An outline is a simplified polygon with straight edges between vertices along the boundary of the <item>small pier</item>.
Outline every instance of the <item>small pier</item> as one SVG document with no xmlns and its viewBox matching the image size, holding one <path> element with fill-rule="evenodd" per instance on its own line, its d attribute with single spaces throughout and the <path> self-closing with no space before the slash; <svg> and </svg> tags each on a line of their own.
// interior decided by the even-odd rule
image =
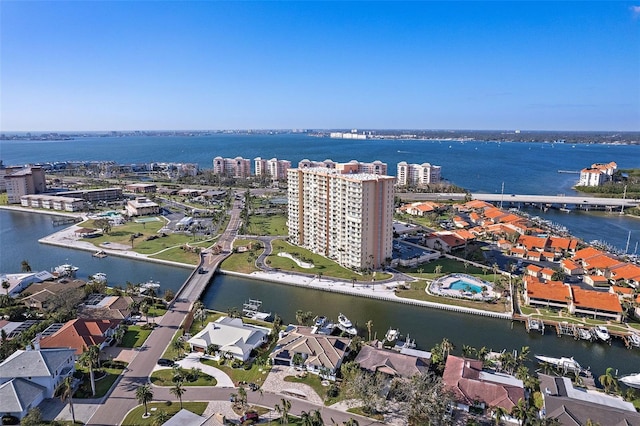
<svg viewBox="0 0 640 426">
<path fill-rule="evenodd" d="M 534 331 L 538 331 L 542 333 L 540 334 L 544 334 L 544 330 L 545 326 L 543 321 L 538 319 L 530 318 L 529 317 L 525 323 L 527 332 Z"/>
<path fill-rule="evenodd" d="M 569 174 L 580 174 L 580 171 L 570 170 L 558 170 L 558 173 Z"/>
<path fill-rule="evenodd" d="M 563 335 L 569 335 L 573 337 L 574 337 L 576 332 L 574 324 L 570 324 L 566 322 L 559 322 L 555 324 L 555 325 L 558 337 L 560 337 Z"/>
</svg>

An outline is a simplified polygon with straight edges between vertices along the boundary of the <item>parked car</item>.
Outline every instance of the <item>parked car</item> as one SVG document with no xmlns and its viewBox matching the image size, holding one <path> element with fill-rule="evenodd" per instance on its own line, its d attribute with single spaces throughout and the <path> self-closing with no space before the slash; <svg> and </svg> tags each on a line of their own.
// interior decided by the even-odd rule
<svg viewBox="0 0 640 426">
<path fill-rule="evenodd" d="M 161 366 L 168 366 L 172 367 L 175 363 L 175 362 L 169 359 L 164 358 L 160 358 L 159 360 L 158 358 L 157 364 Z"/>
<path fill-rule="evenodd" d="M 259 415 L 257 412 L 253 411 L 247 411 L 240 419 L 240 423 L 243 424 L 247 422 L 253 423 L 259 421 Z"/>
</svg>

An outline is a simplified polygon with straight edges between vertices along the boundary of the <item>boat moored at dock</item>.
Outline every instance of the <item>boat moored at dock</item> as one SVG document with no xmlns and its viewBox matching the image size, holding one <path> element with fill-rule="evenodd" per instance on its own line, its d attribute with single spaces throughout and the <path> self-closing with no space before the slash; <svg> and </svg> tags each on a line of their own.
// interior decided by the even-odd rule
<svg viewBox="0 0 640 426">
<path fill-rule="evenodd" d="M 640 373 L 635 373 L 637 374 L 633 374 L 621 377 L 618 380 L 628 386 L 633 388 L 640 389 Z"/>
<path fill-rule="evenodd" d="M 353 326 L 352 322 L 343 314 L 341 312 L 338 316 L 338 328 L 343 331 L 351 335 L 357 335 L 357 329 Z"/>
<path fill-rule="evenodd" d="M 579 374 L 585 372 L 586 370 L 582 368 L 578 362 L 573 359 L 573 357 L 562 357 L 558 358 L 541 355 L 535 355 L 535 358 L 539 361 L 553 366 L 565 372 L 571 372 L 575 374 Z"/>
</svg>

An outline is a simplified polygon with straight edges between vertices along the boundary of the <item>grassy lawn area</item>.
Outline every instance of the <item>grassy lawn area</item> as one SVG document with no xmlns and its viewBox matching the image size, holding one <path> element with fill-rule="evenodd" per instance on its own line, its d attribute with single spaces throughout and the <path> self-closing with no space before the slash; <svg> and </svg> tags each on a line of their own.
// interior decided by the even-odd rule
<svg viewBox="0 0 640 426">
<path fill-rule="evenodd" d="M 245 273 L 248 274 L 255 271 L 260 271 L 255 265 L 255 260 L 265 249 L 260 249 L 258 250 L 251 250 L 241 253 L 235 253 L 225 259 L 219 267 L 224 270 L 229 270 L 241 273 Z M 247 246 L 250 244 L 258 242 L 257 240 L 247 239 L 239 239 L 234 241 L 234 247 L 240 247 Z"/>
<path fill-rule="evenodd" d="M 484 276 L 484 270 L 469 264 L 465 270 L 464 263 L 453 259 L 445 258 L 440 258 L 433 261 L 422 264 L 412 268 L 398 267 L 397 269 L 402 272 L 413 274 L 417 273 L 420 274 L 434 274 L 428 277 L 435 277 L 435 269 L 437 266 L 441 266 L 440 276 L 452 273 L 465 273 L 471 275 L 477 274 L 481 279 L 489 279 L 480 277 L 480 276 Z"/>
<path fill-rule="evenodd" d="M 291 271 L 299 272 L 309 274 L 320 274 L 327 277 L 332 277 L 346 280 L 350 280 L 354 279 L 358 281 L 384 280 L 390 278 L 391 275 L 386 273 L 366 274 L 359 274 L 351 270 L 338 265 L 336 262 L 313 253 L 303 248 L 294 246 L 281 240 L 274 240 L 272 244 L 273 248 L 272 255 L 268 256 L 266 261 L 272 268 L 278 268 L 284 272 Z M 279 251 L 288 253 L 302 261 L 311 262 L 315 267 L 308 269 L 298 266 L 296 262 L 288 258 L 278 256 Z"/>
<path fill-rule="evenodd" d="M 174 402 L 169 405 L 165 403 L 155 402 L 150 402 L 148 406 L 150 417 L 145 419 L 142 417 L 144 413 L 144 406 L 141 405 L 133 409 L 126 417 L 122 423 L 123 426 L 137 426 L 150 425 L 154 424 L 154 412 L 163 411 L 170 416 L 172 416 L 180 410 L 180 403 Z M 199 415 L 203 414 L 209 402 L 183 402 L 183 408 L 185 409 Z"/>
<path fill-rule="evenodd" d="M 199 264 L 199 254 L 192 252 L 188 252 L 182 249 L 181 245 L 180 247 L 174 247 L 156 254 L 149 256 L 150 258 L 177 262 L 186 264 L 195 265 Z"/>
<path fill-rule="evenodd" d="M 396 291 L 396 295 L 401 298 L 411 299 L 438 303 L 482 310 L 501 313 L 509 312 L 509 307 L 502 300 L 494 304 L 483 302 L 461 299 L 438 296 L 427 294 L 425 290 L 427 285 L 426 281 L 420 281 L 416 282 L 411 282 L 411 290 L 400 290 Z"/>
<path fill-rule="evenodd" d="M 170 368 L 153 371 L 150 377 L 151 383 L 157 386 L 172 386 L 175 384 L 172 380 L 174 373 L 173 368 Z M 196 380 L 192 380 L 186 379 L 183 383 L 184 386 L 215 386 L 217 382 L 215 378 L 204 373 L 200 372 Z M 180 368 L 180 370 L 185 377 L 189 378 L 189 370 Z"/>
<path fill-rule="evenodd" d="M 122 368 L 103 368 L 100 370 L 107 374 L 103 376 L 100 371 L 94 371 L 96 379 L 95 383 L 96 387 L 96 394 L 95 398 L 103 397 L 108 392 L 123 370 L 125 365 L 122 362 Z M 83 380 L 79 387 L 75 393 L 73 398 L 93 398 L 89 373 L 87 369 L 77 366 L 77 371 L 82 373 Z"/>
<path fill-rule="evenodd" d="M 218 361 L 207 359 L 201 359 L 202 363 L 216 368 L 227 374 L 236 384 L 243 381 L 249 383 L 255 383 L 259 385 L 265 380 L 270 369 L 270 366 L 258 366 L 255 362 L 249 370 L 245 370 L 243 367 L 235 368 L 231 368 L 229 360 L 224 365 L 220 365 Z"/>
<path fill-rule="evenodd" d="M 250 215 L 249 222 L 246 233 L 252 235 L 268 236 L 287 235 L 288 231 L 286 224 L 286 216 L 283 214 L 259 214 L 255 215 Z"/>
<path fill-rule="evenodd" d="M 136 325 L 127 326 L 129 327 L 123 338 L 120 347 L 133 348 L 140 347 L 146 340 L 150 334 L 152 330 L 145 330 L 141 328 L 141 326 Z"/>
<path fill-rule="evenodd" d="M 306 377 L 288 376 L 284 378 L 284 382 L 301 383 L 308 385 L 313 388 L 316 393 L 323 399 L 325 406 L 329 406 L 342 400 L 343 398 L 341 393 L 336 397 L 331 398 L 327 396 L 327 392 L 330 388 L 330 386 L 322 386 L 322 379 L 318 376 L 314 374 L 307 374 Z M 333 384 L 332 381 L 328 383 Z"/>
</svg>

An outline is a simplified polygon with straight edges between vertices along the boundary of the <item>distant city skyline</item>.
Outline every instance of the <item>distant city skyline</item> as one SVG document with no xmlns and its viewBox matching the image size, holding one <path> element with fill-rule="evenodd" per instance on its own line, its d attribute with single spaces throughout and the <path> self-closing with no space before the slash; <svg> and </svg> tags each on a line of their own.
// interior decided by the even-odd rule
<svg viewBox="0 0 640 426">
<path fill-rule="evenodd" d="M 0 2 L 0 131 L 83 131 L 276 129 L 420 129 L 616 131 L 640 131 L 640 1 L 574 2 L 118 2 L 7 1 Z"/>
</svg>

